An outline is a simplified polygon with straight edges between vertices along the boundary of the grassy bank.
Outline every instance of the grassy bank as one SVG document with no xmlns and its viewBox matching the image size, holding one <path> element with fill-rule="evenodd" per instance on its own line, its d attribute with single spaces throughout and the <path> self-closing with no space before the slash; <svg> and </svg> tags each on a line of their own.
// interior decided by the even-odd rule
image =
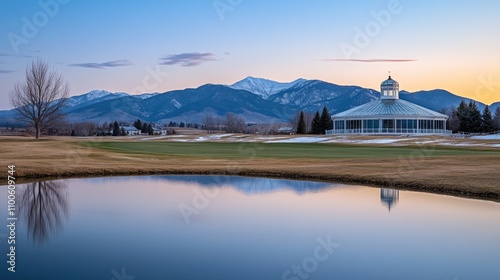
<svg viewBox="0 0 500 280">
<path fill-rule="evenodd" d="M 296 159 L 308 158 L 312 159 L 387 158 L 411 157 L 419 155 L 432 156 L 455 156 L 495 154 L 500 156 L 500 149 L 477 149 L 436 146 L 429 145 L 425 146 L 377 146 L 337 144 L 305 143 L 247 143 L 213 142 L 186 143 L 170 142 L 126 142 L 105 141 L 101 142 L 79 142 L 78 145 L 129 154 L 162 155 L 175 156 L 243 159 L 248 157 L 265 158 Z"/>
<path fill-rule="evenodd" d="M 37 141 L 32 139 L 0 137 L 0 149 L 2 165 L 15 164 L 20 180 L 29 180 L 68 177 L 150 174 L 223 174 L 318 180 L 383 186 L 410 190 L 421 191 L 500 201 L 500 149 L 493 148 L 461 147 L 445 147 L 430 144 L 415 146 L 359 145 L 299 143 L 254 143 L 212 142 L 184 143 L 164 141 L 143 141 L 124 138 L 117 139 L 105 138 L 103 142 L 98 139 L 48 138 Z"/>
</svg>

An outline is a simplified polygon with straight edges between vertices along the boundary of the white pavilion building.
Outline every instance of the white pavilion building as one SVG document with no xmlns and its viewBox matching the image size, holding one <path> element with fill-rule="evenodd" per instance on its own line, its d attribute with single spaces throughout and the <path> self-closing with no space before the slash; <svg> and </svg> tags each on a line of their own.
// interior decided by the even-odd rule
<svg viewBox="0 0 500 280">
<path fill-rule="evenodd" d="M 393 135 L 414 134 L 428 134 L 441 135 L 452 133 L 446 129 L 446 123 L 448 116 L 420 106 L 404 100 L 399 99 L 399 83 L 390 77 L 381 84 L 381 95 L 379 99 L 334 115 L 332 116 L 333 124 L 333 129 L 328 131 L 327 134 L 389 134 Z"/>
</svg>

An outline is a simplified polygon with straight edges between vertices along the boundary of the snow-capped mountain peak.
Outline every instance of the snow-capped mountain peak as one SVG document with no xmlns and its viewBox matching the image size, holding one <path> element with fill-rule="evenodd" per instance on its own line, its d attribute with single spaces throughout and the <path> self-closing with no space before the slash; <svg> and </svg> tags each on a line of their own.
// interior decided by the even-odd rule
<svg viewBox="0 0 500 280">
<path fill-rule="evenodd" d="M 302 79 L 298 79 L 294 81 L 286 83 L 278 82 L 266 79 L 260 78 L 251 77 L 249 76 L 244 79 L 233 84 L 233 85 L 228 86 L 234 89 L 242 90 L 246 90 L 260 96 L 265 99 L 267 99 L 271 96 L 279 92 L 304 82 L 308 80 Z"/>
<path fill-rule="evenodd" d="M 160 93 L 142 93 L 144 94 L 132 95 L 132 97 L 133 97 L 141 99 L 147 99 L 155 96 L 159 94 Z"/>
<path fill-rule="evenodd" d="M 80 95 L 71 97 L 66 101 L 66 105 L 72 107 L 72 106 L 76 106 L 94 101 L 94 100 L 103 99 L 112 99 L 121 97 L 128 96 L 128 94 L 123 92 L 118 92 L 114 93 L 104 90 L 94 90 L 87 93 Z"/>
<path fill-rule="evenodd" d="M 115 97 L 119 97 L 128 96 L 128 94 L 124 92 L 111 92 L 104 90 L 94 90 L 84 94 L 74 97 L 86 101 L 91 101 L 95 99 L 101 98 L 105 96 L 111 95 Z"/>
<path fill-rule="evenodd" d="M 111 92 L 104 90 L 93 90 L 89 92 L 81 95 L 76 96 L 74 97 L 82 100 L 89 101 L 99 98 L 100 98 L 107 95 L 112 94 Z"/>
</svg>

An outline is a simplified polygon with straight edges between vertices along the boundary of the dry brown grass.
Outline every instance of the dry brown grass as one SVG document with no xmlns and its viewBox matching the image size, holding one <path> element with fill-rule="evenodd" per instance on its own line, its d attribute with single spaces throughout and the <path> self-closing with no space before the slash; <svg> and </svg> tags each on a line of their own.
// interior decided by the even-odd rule
<svg viewBox="0 0 500 280">
<path fill-rule="evenodd" d="M 52 178 L 144 174 L 220 174 L 315 180 L 372 185 L 402 189 L 500 201 L 500 157 L 498 153 L 477 155 L 428 157 L 413 159 L 374 158 L 354 159 L 289 159 L 270 158 L 234 159 L 156 155 L 128 154 L 107 150 L 88 148 L 77 145 L 77 140 L 69 138 L 48 138 L 40 140 L 18 137 L 2 137 L 0 141 L 1 164 L 5 167 L 11 164 L 16 165 L 18 182 Z"/>
</svg>

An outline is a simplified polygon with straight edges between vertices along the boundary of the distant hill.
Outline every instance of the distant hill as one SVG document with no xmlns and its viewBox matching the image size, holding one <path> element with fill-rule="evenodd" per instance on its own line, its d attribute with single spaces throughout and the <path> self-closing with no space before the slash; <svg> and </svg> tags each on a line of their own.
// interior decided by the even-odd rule
<svg viewBox="0 0 500 280">
<path fill-rule="evenodd" d="M 497 103 L 494 103 L 490 105 L 490 109 L 492 112 L 493 114 L 497 108 L 500 108 L 500 102 L 495 102 Z"/>
<path fill-rule="evenodd" d="M 378 98 L 380 94 L 377 90 L 353 86 L 338 85 L 318 80 L 311 80 L 299 79 L 289 83 L 282 83 L 258 78 L 248 77 L 232 85 L 217 85 L 209 84 L 198 87 L 161 93 L 146 93 L 139 95 L 131 95 L 121 92 L 114 93 L 102 90 L 96 90 L 77 96 L 70 97 L 67 102 L 66 112 L 70 122 L 79 122 L 88 121 L 100 123 L 114 121 L 133 121 L 137 119 L 150 122 L 161 122 L 166 123 L 170 121 L 202 123 L 204 117 L 208 114 L 223 116 L 230 112 L 241 116 L 248 122 L 254 123 L 287 122 L 300 110 L 312 112 L 319 111 L 325 106 L 334 114 L 363 104 Z M 444 90 L 437 89 L 429 91 L 420 91 L 412 93 L 401 90 L 400 98 L 436 111 L 453 106 L 457 107 L 462 100 L 471 101 Z M 13 110 L 0 111 L 0 125 L 15 122 Z M 493 113 L 500 105 L 500 101 L 490 106 Z M 479 108 L 483 110 L 485 104 L 477 102 Z"/>
<path fill-rule="evenodd" d="M 138 119 L 150 122 L 165 122 L 172 121 L 195 122 L 201 123 L 206 114 L 222 116 L 230 112 L 240 115 L 250 122 L 259 122 L 282 121 L 290 118 L 299 108 L 273 103 L 247 91 L 233 89 L 226 86 L 209 84 L 198 88 L 167 92 L 144 99 L 128 96 L 106 100 L 84 107 L 79 107 L 74 110 L 68 109 L 69 120 L 75 122 L 80 120 L 99 122 L 118 120 L 131 121 Z"/>
<path fill-rule="evenodd" d="M 463 99 L 468 103 L 471 99 L 466 98 L 455 95 L 445 90 L 439 90 L 425 91 L 420 91 L 411 93 L 404 91 L 400 91 L 400 98 L 427 108 L 437 111 L 441 110 L 442 108 L 454 106 L 457 107 Z M 476 101 L 478 108 L 482 111 L 486 105 Z"/>
<path fill-rule="evenodd" d="M 269 101 L 289 106 L 296 106 L 304 110 L 312 112 L 319 111 L 325 106 L 330 110 L 330 113 L 334 114 L 368 102 L 378 98 L 379 93 L 373 90 L 354 86 L 342 86 L 329 83 L 318 80 L 312 80 L 303 82 L 282 91 L 270 97 Z"/>
</svg>

